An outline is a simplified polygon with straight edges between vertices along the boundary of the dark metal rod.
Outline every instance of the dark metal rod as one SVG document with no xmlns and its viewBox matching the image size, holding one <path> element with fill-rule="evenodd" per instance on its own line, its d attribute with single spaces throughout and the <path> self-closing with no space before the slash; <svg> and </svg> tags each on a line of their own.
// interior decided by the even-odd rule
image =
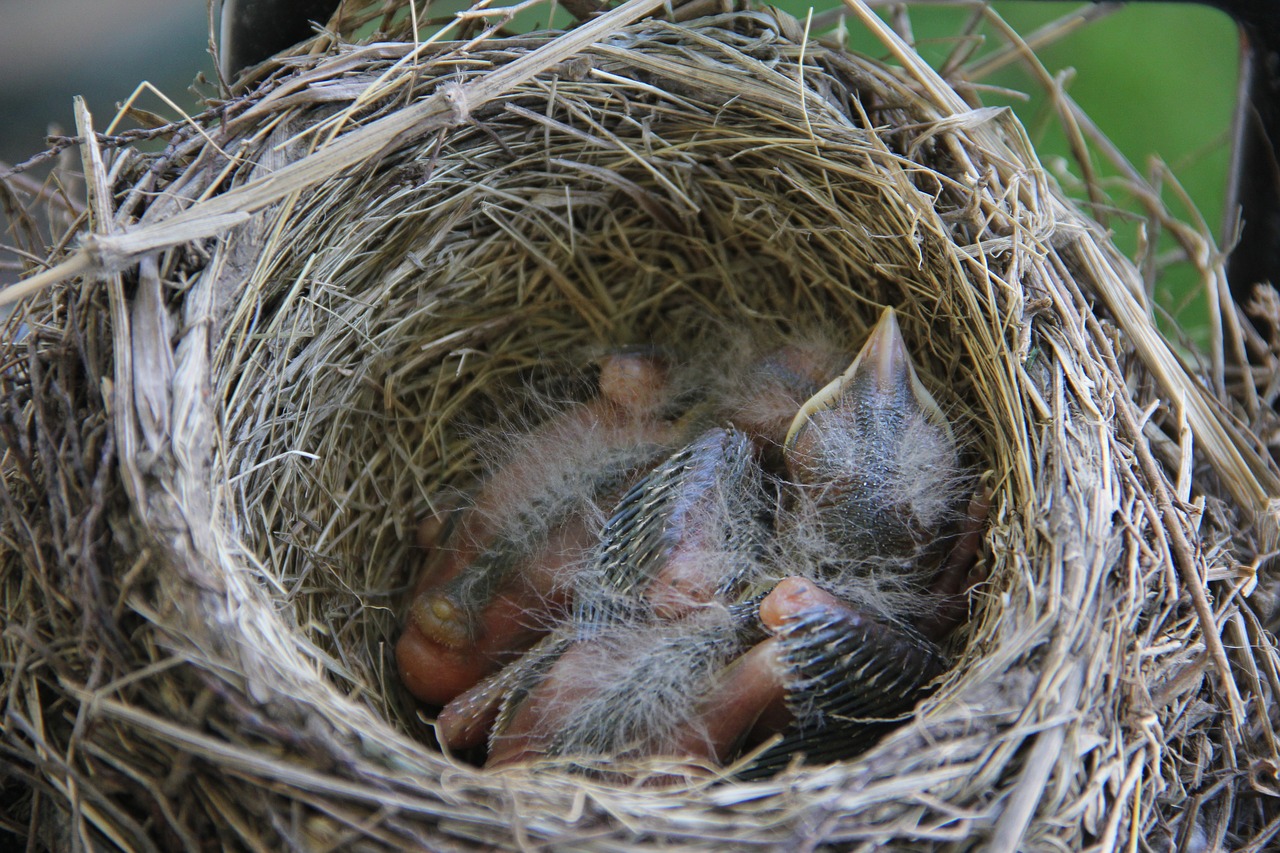
<svg viewBox="0 0 1280 853">
<path fill-rule="evenodd" d="M 1240 239 L 1228 257 L 1227 274 L 1233 297 L 1239 302 L 1248 301 L 1255 285 L 1264 281 L 1280 287 L 1280 10 L 1269 4 L 1266 10 L 1254 3 L 1257 20 L 1238 17 L 1241 35 L 1241 66 L 1230 179 L 1228 184 L 1226 220 L 1229 238 L 1239 227 Z"/>
<path fill-rule="evenodd" d="M 308 38 L 313 33 L 313 22 L 324 25 L 338 6 L 340 0 L 224 0 L 220 13 L 219 62 L 224 77 L 230 81 L 238 72 L 263 61 L 280 51 Z"/>
<path fill-rule="evenodd" d="M 1231 168 L 1228 180 L 1225 225 L 1227 243 L 1239 236 L 1227 259 L 1227 275 L 1231 294 L 1237 303 L 1248 302 L 1257 284 L 1266 282 L 1280 287 L 1280 0 L 1131 0 L 1131 2 L 1187 2 L 1210 6 L 1231 15 L 1240 29 L 1241 68 L 1235 119 Z"/>
</svg>

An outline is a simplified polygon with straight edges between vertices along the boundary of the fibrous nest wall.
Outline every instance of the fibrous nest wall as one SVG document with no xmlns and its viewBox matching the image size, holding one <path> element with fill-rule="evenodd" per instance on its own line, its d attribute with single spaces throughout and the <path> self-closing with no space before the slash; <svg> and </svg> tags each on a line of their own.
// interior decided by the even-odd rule
<svg viewBox="0 0 1280 853">
<path fill-rule="evenodd" d="M 81 115 L 90 215 L 76 249 L 55 253 L 7 324 L 0 363 L 2 475 L 4 830 L 46 846 L 194 847 L 669 848 L 868 846 L 1054 849 L 1216 843 L 1263 846 L 1275 831 L 1274 645 L 1267 631 L 1269 575 L 1255 571 L 1273 544 L 1274 465 L 1246 425 L 1268 422 L 1255 396 L 1189 370 L 1158 333 L 1135 271 L 1046 177 L 1013 117 L 966 103 L 859 4 L 851 7 L 900 60 L 890 66 L 804 39 L 802 26 L 778 12 L 744 11 L 686 21 L 636 20 L 633 3 L 575 30 L 457 41 L 331 44 L 194 122 L 168 128 L 162 154 L 105 146 Z M 994 503 L 982 553 L 989 574 L 955 643 L 956 666 L 906 724 L 859 759 L 756 781 L 627 788 L 540 766 L 487 773 L 439 753 L 421 714 L 396 682 L 390 651 L 416 560 L 413 529 L 427 512 L 479 476 L 482 425 L 521 423 L 524 387 L 552 387 L 608 348 L 641 342 L 679 346 L 717 371 L 741 339 L 818 330 L 856 347 L 884 304 L 896 306 L 912 354 L 991 476 Z"/>
</svg>

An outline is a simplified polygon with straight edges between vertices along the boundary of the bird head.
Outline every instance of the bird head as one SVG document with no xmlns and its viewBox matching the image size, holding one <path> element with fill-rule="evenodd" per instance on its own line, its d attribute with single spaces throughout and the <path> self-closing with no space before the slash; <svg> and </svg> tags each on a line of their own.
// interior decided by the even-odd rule
<svg viewBox="0 0 1280 853">
<path fill-rule="evenodd" d="M 822 535 L 852 561 L 886 558 L 914 560 L 955 511 L 959 465 L 955 435 L 940 406 L 918 378 L 892 308 L 886 309 L 850 367 L 806 401 L 795 415 L 784 444 L 788 474 Z"/>
</svg>

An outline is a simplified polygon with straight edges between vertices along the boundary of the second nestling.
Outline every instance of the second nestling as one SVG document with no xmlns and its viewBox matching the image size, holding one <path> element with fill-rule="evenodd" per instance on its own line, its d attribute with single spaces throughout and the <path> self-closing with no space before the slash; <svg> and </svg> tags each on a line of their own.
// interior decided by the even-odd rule
<svg viewBox="0 0 1280 853">
<path fill-rule="evenodd" d="M 775 346 L 744 359 L 738 375 L 708 379 L 650 353 L 619 353 L 604 359 L 598 397 L 566 409 L 518 438 L 447 534 L 428 543 L 428 566 L 416 587 L 396 653 L 401 679 L 418 699 L 442 707 L 436 724 L 439 740 L 453 751 L 487 745 L 486 767 L 551 757 L 591 766 L 660 756 L 716 768 L 772 739 L 750 772 L 772 772 L 795 760 L 834 760 L 855 754 L 911 709 L 949 664 L 937 643 L 965 619 L 989 497 L 962 461 L 953 427 L 915 373 L 892 309 L 887 309 L 852 364 L 839 376 L 839 350 L 806 343 Z"/>
</svg>

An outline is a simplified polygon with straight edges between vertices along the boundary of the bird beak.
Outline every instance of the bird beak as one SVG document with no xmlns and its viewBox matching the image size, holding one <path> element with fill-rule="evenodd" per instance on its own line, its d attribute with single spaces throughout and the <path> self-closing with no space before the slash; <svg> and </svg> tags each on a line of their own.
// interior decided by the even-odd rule
<svg viewBox="0 0 1280 853">
<path fill-rule="evenodd" d="M 935 400 L 919 380 L 913 366 L 892 307 L 887 307 L 852 364 L 838 377 L 820 390 L 802 405 L 791 423 L 783 447 L 793 449 L 797 437 L 814 415 L 821 411 L 837 408 L 846 397 L 855 395 L 865 401 L 881 400 L 890 405 L 908 388 L 915 401 L 928 420 L 946 431 L 948 438 L 953 439 L 949 423 Z"/>
</svg>

